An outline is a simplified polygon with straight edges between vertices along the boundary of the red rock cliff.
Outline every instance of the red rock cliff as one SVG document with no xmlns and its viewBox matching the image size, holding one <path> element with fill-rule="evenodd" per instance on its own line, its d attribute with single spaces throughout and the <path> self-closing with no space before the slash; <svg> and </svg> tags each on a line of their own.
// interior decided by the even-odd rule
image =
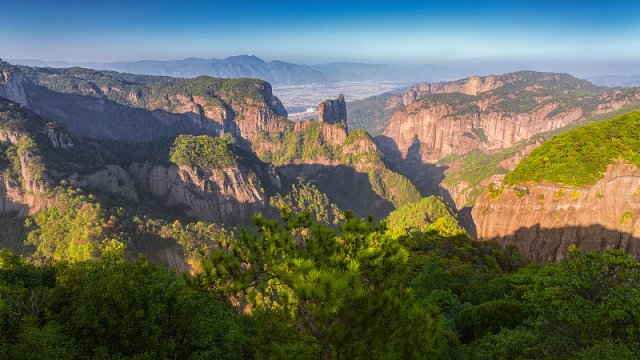
<svg viewBox="0 0 640 360">
<path fill-rule="evenodd" d="M 537 184 L 505 189 L 503 193 L 493 197 L 486 190 L 479 198 L 472 212 L 473 219 L 476 225 L 478 238 L 482 240 L 497 240 L 504 245 L 515 245 L 526 256 L 532 260 L 541 262 L 556 261 L 564 257 L 569 246 L 575 244 L 579 249 L 588 250 L 610 248 L 621 248 L 640 260 L 640 169 L 628 164 L 618 163 L 609 167 L 604 177 L 592 186 L 585 188 L 576 188 L 550 184 Z"/>
</svg>

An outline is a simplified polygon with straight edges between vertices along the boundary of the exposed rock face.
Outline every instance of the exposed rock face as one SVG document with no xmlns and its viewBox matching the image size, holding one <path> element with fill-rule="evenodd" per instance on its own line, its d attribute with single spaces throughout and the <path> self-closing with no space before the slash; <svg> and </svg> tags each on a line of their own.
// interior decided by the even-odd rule
<svg viewBox="0 0 640 360">
<path fill-rule="evenodd" d="M 493 201 L 486 190 L 479 198 L 472 212 L 479 239 L 486 240 L 495 239 L 504 245 L 515 245 L 526 256 L 532 260 L 541 262 L 556 261 L 564 257 L 568 247 L 572 244 L 583 250 L 610 248 L 621 248 L 640 260 L 640 169 L 628 164 L 619 163 L 610 166 L 602 179 L 589 188 L 574 188 L 548 184 L 538 184 L 507 189 Z"/>
<path fill-rule="evenodd" d="M 434 104 L 414 103 L 394 115 L 391 122 L 384 131 L 383 135 L 393 139 L 403 157 L 407 157 L 412 147 L 419 158 L 426 162 L 435 162 L 450 154 L 465 154 L 475 149 L 492 149 L 509 147 L 521 140 L 527 139 L 536 134 L 553 130 L 570 124 L 581 118 L 584 114 L 579 108 L 555 115 L 551 114 L 558 108 L 552 104 L 547 105 L 529 113 L 510 116 L 497 111 L 484 113 L 479 112 L 456 116 L 451 116 L 456 110 L 453 106 L 442 104 Z"/>
<path fill-rule="evenodd" d="M 283 131 L 288 123 L 286 119 L 287 113 L 280 101 L 273 95 L 271 86 L 267 83 L 260 82 L 256 83 L 257 91 L 261 95 L 261 99 L 244 98 L 242 102 L 234 102 L 226 103 L 217 98 L 213 98 L 205 96 L 193 96 L 186 94 L 179 94 L 162 97 L 143 106 L 153 111 L 155 116 L 163 121 L 169 114 L 183 114 L 188 116 L 196 127 L 217 135 L 228 133 L 240 138 L 253 142 L 260 132 L 275 133 Z M 163 110 L 163 112 L 158 112 L 154 110 Z M 129 97 L 134 97 L 134 92 Z"/>
<path fill-rule="evenodd" d="M 141 141 L 159 137 L 174 136 L 181 133 L 205 133 L 214 135 L 231 134 L 251 144 L 260 133 L 275 133 L 283 131 L 288 126 L 287 113 L 280 101 L 273 95 L 271 85 L 263 81 L 250 79 L 234 80 L 203 77 L 186 80 L 100 72 L 86 69 L 47 69 L 29 68 L 23 77 L 30 108 L 43 116 L 63 124 L 74 134 L 92 138 L 123 139 L 133 141 Z"/>
<path fill-rule="evenodd" d="M 269 134 L 273 134 L 283 132 L 289 124 L 287 120 L 287 113 L 280 101 L 272 94 L 270 84 L 265 84 L 265 102 L 261 104 L 254 104 L 249 106 L 234 108 L 234 111 L 242 116 L 234 118 L 237 128 L 236 136 L 247 140 L 251 143 L 254 143 L 259 134 L 263 132 Z"/>
<path fill-rule="evenodd" d="M 414 102 L 417 98 L 422 97 L 428 94 L 439 94 L 460 93 L 473 96 L 496 89 L 504 85 L 509 80 L 497 79 L 497 76 L 490 75 L 485 77 L 472 76 L 466 79 L 449 82 L 435 83 L 436 84 L 425 83 L 413 85 L 402 97 L 402 103 L 406 106 Z"/>
<path fill-rule="evenodd" d="M 26 151 L 18 154 L 20 170 L 19 179 L 4 176 L 7 174 L 0 174 L 0 213 L 5 214 L 15 213 L 19 216 L 24 216 L 35 213 L 41 209 L 47 207 L 51 201 L 48 197 L 43 196 L 47 188 L 47 177 L 45 173 L 41 173 L 38 169 L 39 165 L 39 160 L 35 159 L 34 155 Z"/>
<path fill-rule="evenodd" d="M 21 73 L 17 68 L 11 67 L 3 67 L 1 62 L 0 65 L 0 97 L 7 99 L 20 104 L 22 106 L 28 106 L 27 96 L 21 82 Z"/>
<path fill-rule="evenodd" d="M 36 206 L 35 202 L 27 198 L 25 194 L 20 187 L 20 184 L 12 180 L 0 175 L 0 214 L 6 215 L 9 214 L 15 214 L 19 216 L 27 216 L 30 212 L 30 206 Z"/>
<path fill-rule="evenodd" d="M 184 166 L 172 166 L 168 167 L 156 165 L 133 163 L 128 170 L 138 188 L 159 198 L 169 207 L 177 207 L 183 209 L 187 215 L 192 216 L 200 220 L 224 223 L 239 223 L 248 219 L 251 215 L 265 207 L 265 194 L 257 177 L 250 171 L 238 167 L 209 171 L 200 171 Z"/>
<path fill-rule="evenodd" d="M 187 167 L 151 165 L 134 163 L 130 167 L 128 172 L 116 165 L 108 165 L 103 169 L 88 175 L 72 174 L 66 178 L 70 185 L 89 190 L 97 190 L 136 202 L 142 201 L 141 194 L 151 194 L 169 207 L 177 208 L 186 214 L 199 220 L 230 224 L 238 224 L 246 222 L 255 213 L 264 209 L 265 203 L 265 193 L 256 175 L 250 171 L 242 168 L 234 167 L 217 171 L 205 171 L 192 169 Z M 41 178 L 36 178 L 28 171 L 30 158 L 24 157 L 22 167 L 21 181 L 0 176 L 0 214 L 15 214 L 22 216 L 33 214 L 50 205 L 53 200 L 44 195 L 47 188 L 47 181 Z M 269 176 L 277 186 L 280 180 L 274 169 L 270 169 Z"/>
<path fill-rule="evenodd" d="M 57 126 L 53 125 L 48 125 L 45 131 L 48 138 L 53 148 L 58 149 L 71 149 L 74 145 L 72 140 L 68 134 Z"/>
<path fill-rule="evenodd" d="M 91 190 L 95 189 L 109 193 L 137 202 L 139 199 L 133 180 L 127 172 L 119 166 L 115 165 L 107 165 L 105 168 L 87 176 L 80 176 L 76 174 L 71 175 L 68 179 L 70 184 L 77 187 Z"/>
<path fill-rule="evenodd" d="M 450 154 L 463 155 L 475 149 L 488 150 L 510 147 L 537 134 L 561 128 L 574 123 L 584 117 L 615 110 L 633 102 L 640 101 L 640 90 L 622 91 L 618 89 L 607 90 L 596 87 L 585 81 L 573 78 L 568 75 L 526 72 L 496 76 L 474 77 L 454 82 L 415 85 L 406 93 L 388 100 L 387 108 L 394 113 L 377 141 L 386 153 L 427 162 L 435 162 Z"/>
<path fill-rule="evenodd" d="M 347 122 L 347 114 L 346 103 L 343 95 L 341 94 L 334 100 L 326 100 L 319 104 L 319 120 L 326 123 L 330 124 L 334 124 L 341 125 L 348 131 Z"/>
</svg>

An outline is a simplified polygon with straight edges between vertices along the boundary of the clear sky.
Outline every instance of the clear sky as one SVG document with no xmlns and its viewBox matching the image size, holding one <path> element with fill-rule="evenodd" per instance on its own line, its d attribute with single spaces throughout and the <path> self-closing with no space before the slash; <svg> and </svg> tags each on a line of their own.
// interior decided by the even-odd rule
<svg viewBox="0 0 640 360">
<path fill-rule="evenodd" d="M 218 1 L 112 0 L 58 1 L 2 0 L 0 23 L 0 57 L 77 61 L 106 61 L 152 59 L 178 59 L 188 57 L 223 57 L 241 54 L 253 54 L 265 59 L 277 59 L 300 63 L 317 63 L 339 61 L 422 64 L 430 63 L 515 62 L 547 64 L 556 62 L 600 64 L 611 67 L 640 65 L 640 0 L 526 1 L 393 1 L 333 1 L 254 1 L 232 0 Z"/>
</svg>

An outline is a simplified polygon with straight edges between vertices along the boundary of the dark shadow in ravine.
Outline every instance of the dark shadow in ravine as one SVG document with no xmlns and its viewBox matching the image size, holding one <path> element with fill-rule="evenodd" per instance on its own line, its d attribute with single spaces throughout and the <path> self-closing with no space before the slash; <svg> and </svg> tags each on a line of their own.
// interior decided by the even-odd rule
<svg viewBox="0 0 640 360">
<path fill-rule="evenodd" d="M 512 234 L 483 239 L 480 240 L 494 240 L 504 246 L 512 245 L 518 248 L 525 257 L 534 262 L 555 262 L 565 257 L 569 247 L 573 244 L 583 251 L 590 251 L 611 248 L 622 249 L 636 259 L 640 259 L 640 239 L 627 232 L 607 228 L 599 224 L 595 224 L 587 226 L 569 226 L 554 228 L 543 228 L 539 224 L 529 227 L 521 227 Z"/>
<path fill-rule="evenodd" d="M 383 153 L 385 157 L 385 161 L 390 168 L 409 179 L 414 185 L 423 197 L 435 195 L 440 197 L 453 209 L 458 213 L 458 219 L 460 224 L 472 238 L 477 238 L 476 226 L 471 217 L 471 207 L 465 207 L 461 209 L 457 209 L 454 201 L 448 190 L 441 186 L 441 183 L 444 179 L 447 166 L 439 166 L 435 164 L 425 163 L 421 162 L 421 144 L 417 136 L 414 136 L 412 144 L 409 148 L 405 157 L 403 157 L 394 139 L 381 135 L 374 139 L 379 148 Z"/>
<path fill-rule="evenodd" d="M 361 217 L 371 215 L 378 219 L 385 217 L 394 209 L 391 202 L 375 193 L 371 184 L 367 173 L 357 171 L 350 167 L 339 165 L 335 166 L 318 164 L 292 164 L 278 167 L 278 171 L 286 176 L 284 187 L 289 187 L 291 182 L 295 182 L 298 177 L 313 183 L 317 188 L 328 196 L 329 200 L 343 210 L 350 210 L 356 215 Z"/>
<path fill-rule="evenodd" d="M 190 113 L 179 114 L 161 110 L 149 110 L 120 104 L 105 98 L 83 95 L 56 92 L 41 86 L 26 85 L 25 89 L 29 98 L 30 108 L 40 115 L 64 125 L 71 134 L 93 139 L 102 139 L 136 141 L 146 141 L 157 138 L 175 136 L 179 134 L 217 134 L 222 130 L 220 125 L 214 121 L 207 121 L 207 131 L 195 124 L 193 118 L 202 114 Z"/>
<path fill-rule="evenodd" d="M 435 195 L 442 196 L 447 201 L 452 200 L 447 191 L 444 197 L 440 184 L 444 178 L 444 171 L 448 168 L 445 166 L 439 166 L 435 164 L 423 163 L 420 159 L 420 151 L 421 145 L 417 137 L 414 137 L 413 143 L 409 148 L 406 156 L 403 157 L 394 140 L 385 136 L 379 136 L 375 138 L 376 143 L 385 156 L 385 160 L 392 170 L 396 171 L 409 179 L 423 196 L 428 196 Z"/>
</svg>

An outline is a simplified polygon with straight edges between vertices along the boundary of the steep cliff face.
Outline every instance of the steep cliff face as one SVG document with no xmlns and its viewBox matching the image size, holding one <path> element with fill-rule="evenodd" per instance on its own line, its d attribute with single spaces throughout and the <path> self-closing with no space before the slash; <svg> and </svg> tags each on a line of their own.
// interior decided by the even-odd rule
<svg viewBox="0 0 640 360">
<path fill-rule="evenodd" d="M 238 166 L 221 170 L 205 171 L 193 169 L 185 166 L 167 166 L 133 163 L 127 171 L 117 165 L 108 165 L 103 169 L 87 175 L 72 174 L 63 178 L 71 185 L 92 192 L 97 191 L 136 203 L 147 203 L 146 195 L 152 195 L 155 200 L 163 203 L 165 209 L 174 209 L 186 215 L 199 220 L 228 224 L 245 224 L 253 214 L 264 209 L 266 196 L 258 177 L 251 171 Z M 21 157 L 22 171 L 20 180 L 0 175 L 0 213 L 24 216 L 35 213 L 51 204 L 53 200 L 47 196 L 46 191 L 51 186 L 48 182 L 34 176 L 30 171 L 29 157 Z M 48 169 L 60 176 L 59 172 L 54 169 Z"/>
<path fill-rule="evenodd" d="M 514 116 L 507 116 L 503 113 L 496 111 L 485 113 L 476 112 L 463 115 L 450 116 L 457 111 L 454 107 L 444 104 L 421 102 L 407 106 L 404 111 L 394 114 L 390 123 L 382 134 L 393 139 L 399 151 L 404 158 L 413 151 L 415 156 L 425 162 L 435 162 L 451 154 L 465 154 L 475 149 L 485 150 L 509 147 L 521 140 L 527 139 L 536 134 L 566 126 L 578 120 L 585 114 L 579 109 L 552 115 L 557 110 L 557 106 L 549 104 L 527 113 L 518 114 Z"/>
<path fill-rule="evenodd" d="M 10 177 L 6 177 L 0 174 L 0 215 L 15 215 L 23 217 L 35 213 L 51 204 L 51 200 L 43 194 L 44 187 L 35 187 L 35 192 L 21 186 L 20 182 Z"/>
<path fill-rule="evenodd" d="M 161 110 L 167 113 L 188 115 L 197 128 L 206 130 L 217 135 L 228 133 L 240 138 L 253 142 L 260 132 L 273 133 L 284 131 L 287 124 L 287 113 L 280 101 L 273 95 L 271 85 L 265 82 L 250 79 L 228 80 L 220 85 L 220 79 L 202 77 L 197 79 L 180 81 L 174 84 L 166 84 L 151 88 L 151 93 L 147 99 L 140 97 L 134 105 L 141 105 L 152 111 Z"/>
<path fill-rule="evenodd" d="M 319 120 L 326 123 L 331 124 L 342 125 L 348 132 L 347 123 L 347 112 L 345 100 L 344 96 L 341 94 L 334 100 L 326 100 L 319 105 Z"/>
<path fill-rule="evenodd" d="M 135 202 L 139 202 L 138 190 L 132 178 L 123 168 L 117 165 L 110 164 L 105 166 L 105 168 L 91 174 L 82 176 L 76 173 L 70 175 L 67 179 L 70 185 L 89 190 L 97 190 L 118 196 Z"/>
<path fill-rule="evenodd" d="M 515 79 L 499 78 L 493 75 L 484 77 L 474 76 L 464 79 L 450 82 L 446 82 L 431 84 L 429 83 L 415 84 L 401 97 L 403 106 L 409 105 L 419 98 L 429 94 L 438 94 L 459 93 L 474 96 L 484 92 L 490 91 L 505 85 L 506 83 L 513 82 Z M 400 98 L 398 97 L 390 101 L 398 102 Z"/>
<path fill-rule="evenodd" d="M 67 136 L 62 129 L 36 118 L 32 118 L 25 115 L 26 111 L 17 104 L 0 98 L 0 214 L 7 214 L 15 213 L 21 216 L 34 213 L 51 203 L 46 194 L 48 188 L 49 176 L 45 167 L 45 160 L 42 153 L 63 143 L 67 145 L 74 146 L 65 142 Z M 38 141 L 42 142 L 39 147 Z"/>
<path fill-rule="evenodd" d="M 0 60 L 0 97 L 16 102 L 23 106 L 27 106 L 28 104 L 27 96 L 21 82 L 21 73 L 19 69 Z"/>
<path fill-rule="evenodd" d="M 610 166 L 602 178 L 592 186 L 580 188 L 548 184 L 519 185 L 513 188 L 499 188 L 492 191 L 486 191 L 480 196 L 472 213 L 477 228 L 478 238 L 485 240 L 494 239 L 505 245 L 515 245 L 526 256 L 535 261 L 555 261 L 563 258 L 569 246 L 574 243 L 578 248 L 585 250 L 608 248 L 623 248 L 635 257 L 640 259 L 640 171 L 637 167 L 619 162 Z"/>
<path fill-rule="evenodd" d="M 228 133 L 251 143 L 260 132 L 272 133 L 282 131 L 287 125 L 287 113 L 280 101 L 273 95 L 270 83 L 254 79 L 220 79 L 205 77 L 184 80 L 169 78 L 95 71 L 86 69 L 53 69 L 23 68 L 25 72 L 23 78 L 30 107 L 41 115 L 66 125 L 70 131 L 78 135 L 101 139 L 149 140 L 156 137 L 173 136 L 182 133 L 205 133 L 215 135 Z"/>
<path fill-rule="evenodd" d="M 278 166 L 278 170 L 289 179 L 302 178 L 312 183 L 342 209 L 350 209 L 360 216 L 372 215 L 382 218 L 395 208 L 419 199 L 419 194 L 413 185 L 403 176 L 389 169 L 383 160 L 383 157 L 372 138 L 363 130 L 358 130 L 348 133 L 342 124 L 331 124 L 314 120 L 309 120 L 296 123 L 286 132 L 275 137 L 264 137 L 254 145 L 254 149 L 261 158 Z"/>
<path fill-rule="evenodd" d="M 54 202 L 51 191 L 63 181 L 76 188 L 81 188 L 89 193 L 106 194 L 115 201 L 125 200 L 132 204 L 149 205 L 156 201 L 162 202 L 167 208 L 177 209 L 182 214 L 201 220 L 233 224 L 245 223 L 251 216 L 264 208 L 266 195 L 258 175 L 247 166 L 237 164 L 221 169 L 197 169 L 186 166 L 167 166 L 135 163 L 129 166 L 128 171 L 116 164 L 97 165 L 114 158 L 97 153 L 78 154 L 92 149 L 96 145 L 77 138 L 79 145 L 58 125 L 40 117 L 15 103 L 0 98 L 0 213 L 22 216 L 35 213 Z M 254 166 L 270 187 L 279 187 L 278 175 L 273 168 L 258 164 Z M 133 150 L 144 147 L 144 145 L 131 145 Z M 148 194 L 154 198 L 151 203 Z M 99 148 L 104 152 L 108 148 Z M 196 158 L 202 154 L 193 154 Z"/>
<path fill-rule="evenodd" d="M 205 221 L 224 223 L 239 224 L 249 219 L 251 215 L 263 209 L 265 205 L 265 193 L 256 175 L 248 170 L 238 167 L 233 167 L 217 170 L 199 170 L 184 166 L 164 166 L 134 163 L 129 167 L 129 172 L 137 188 L 158 198 L 167 206 L 182 209 L 189 216 Z"/>
<path fill-rule="evenodd" d="M 585 81 L 576 79 L 568 75 L 528 72 L 520 72 L 498 76 L 476 77 L 449 83 L 415 85 L 406 94 L 389 99 L 387 107 L 393 111 L 389 122 L 378 141 L 386 152 L 405 158 L 413 158 L 428 162 L 435 162 L 451 154 L 462 155 L 476 149 L 489 150 L 511 147 L 519 141 L 528 139 L 537 134 L 554 130 L 574 123 L 583 117 L 619 109 L 626 105 L 640 100 L 640 92 L 636 89 L 610 89 L 598 88 Z"/>
</svg>

